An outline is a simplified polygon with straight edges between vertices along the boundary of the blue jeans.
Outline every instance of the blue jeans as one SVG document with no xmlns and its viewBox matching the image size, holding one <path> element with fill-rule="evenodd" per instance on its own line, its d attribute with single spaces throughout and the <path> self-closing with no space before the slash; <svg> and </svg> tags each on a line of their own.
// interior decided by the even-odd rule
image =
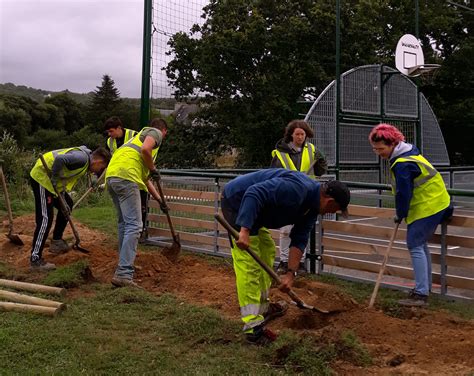
<svg viewBox="0 0 474 376">
<path fill-rule="evenodd" d="M 423 244 L 409 249 L 412 261 L 415 277 L 415 292 L 421 295 L 428 296 L 431 290 L 432 281 L 431 255 L 427 243 Z"/>
<path fill-rule="evenodd" d="M 115 276 L 127 279 L 133 279 L 134 268 L 133 266 L 135 258 L 139 235 L 142 228 L 142 221 L 140 192 L 137 184 L 130 181 L 115 177 L 110 177 L 107 181 L 108 190 L 111 196 L 117 212 L 118 220 L 118 239 L 119 261 L 117 268 L 115 272 Z"/>
</svg>

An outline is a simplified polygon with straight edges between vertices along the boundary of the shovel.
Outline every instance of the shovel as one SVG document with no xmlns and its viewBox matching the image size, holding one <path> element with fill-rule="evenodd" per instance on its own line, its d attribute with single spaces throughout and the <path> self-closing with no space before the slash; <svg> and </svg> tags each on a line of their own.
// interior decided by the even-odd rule
<svg viewBox="0 0 474 376">
<path fill-rule="evenodd" d="M 70 225 L 73 232 L 75 238 L 75 242 L 72 247 L 73 249 L 87 254 L 90 253 L 87 249 L 80 247 L 80 239 L 79 234 L 74 224 L 71 219 L 69 209 L 64 199 L 58 190 L 53 186 L 54 190 L 58 197 L 59 202 L 61 210 Z M 40 154 L 39 157 L 49 177 L 51 177 L 51 171 L 48 166 L 42 154 Z"/>
<path fill-rule="evenodd" d="M 91 186 L 86 191 L 74 204 L 73 206 L 73 210 L 96 188 Z M 97 180 L 97 185 L 101 182 L 104 176 L 105 176 L 106 170 L 104 170 Z"/>
<path fill-rule="evenodd" d="M 163 249 L 163 254 L 169 259 L 174 262 L 178 259 L 181 250 L 181 246 L 179 236 L 175 231 L 171 218 L 169 214 L 169 210 L 163 210 L 167 218 L 170 230 L 172 235 L 173 241 L 172 245 Z M 162 204 L 167 207 L 165 196 L 162 189 L 161 182 L 161 177 L 159 174 L 154 180 L 158 189 Z"/>
<path fill-rule="evenodd" d="M 7 235 L 7 236 L 11 242 L 17 245 L 24 245 L 24 243 L 18 235 L 13 233 L 13 218 L 11 206 L 5 177 L 2 166 L 3 162 L 1 160 L 0 163 L 0 177 L 5 197 L 5 201 L 8 214 L 9 226 L 9 231 Z"/>
<path fill-rule="evenodd" d="M 392 233 L 392 235 L 386 252 L 381 266 L 379 272 L 374 288 L 369 304 L 368 308 L 372 308 L 375 302 L 376 297 L 379 289 L 382 277 L 385 271 L 386 266 L 389 256 L 389 254 L 393 246 L 399 226 L 399 223 L 397 222 Z"/>
<path fill-rule="evenodd" d="M 319 313 L 326 314 L 334 313 L 336 311 L 332 311 L 332 312 L 319 308 L 306 304 L 294 291 L 290 289 L 287 293 L 296 305 L 298 308 L 311 310 Z M 281 282 L 280 277 L 266 264 L 260 259 L 258 255 L 249 248 L 245 249 L 251 256 L 280 286 Z M 238 232 L 219 214 L 215 214 L 216 220 L 237 240 L 239 236 Z"/>
</svg>

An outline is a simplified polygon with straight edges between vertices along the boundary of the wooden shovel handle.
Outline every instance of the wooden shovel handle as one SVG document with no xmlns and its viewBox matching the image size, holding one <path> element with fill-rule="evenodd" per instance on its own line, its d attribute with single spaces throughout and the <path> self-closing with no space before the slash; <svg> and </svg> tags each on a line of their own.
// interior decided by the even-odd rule
<svg viewBox="0 0 474 376">
<path fill-rule="evenodd" d="M 386 266 L 389 256 L 389 254 L 393 246 L 399 226 L 399 223 L 396 223 L 386 252 L 381 266 L 379 272 L 369 304 L 369 308 L 372 308 L 373 306 L 378 292 L 382 277 L 385 271 Z"/>
</svg>

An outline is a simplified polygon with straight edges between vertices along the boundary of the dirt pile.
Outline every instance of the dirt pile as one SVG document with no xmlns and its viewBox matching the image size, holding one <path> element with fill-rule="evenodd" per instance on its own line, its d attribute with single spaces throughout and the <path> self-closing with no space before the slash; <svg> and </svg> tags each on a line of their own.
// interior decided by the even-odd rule
<svg viewBox="0 0 474 376">
<path fill-rule="evenodd" d="M 302 278 L 295 282 L 294 290 L 308 303 L 329 310 L 340 311 L 329 316 L 302 310 L 292 305 L 286 315 L 270 324 L 271 328 L 277 331 L 290 329 L 302 334 L 337 341 L 343 333 L 353 332 L 369 350 L 375 364 L 369 368 L 357 368 L 350 364 L 342 363 L 335 365 L 338 374 L 357 375 L 403 375 L 407 374 L 452 375 L 468 375 L 474 372 L 474 322 L 462 320 L 445 313 L 419 309 L 408 309 L 403 319 L 391 317 L 379 311 L 367 309 L 333 286 Z M 177 263 L 172 263 L 158 251 L 151 248 L 148 252 L 139 252 L 136 261 L 137 270 L 136 279 L 147 290 L 157 294 L 172 293 L 191 303 L 208 306 L 217 309 L 225 316 L 235 320 L 239 320 L 239 311 L 235 288 L 235 280 L 230 261 L 226 264 L 212 265 L 198 256 L 182 255 Z M 107 242 L 107 237 L 78 223 L 82 246 L 91 251 L 88 255 L 75 251 L 53 257 L 45 247 L 45 259 L 61 266 L 87 258 L 94 277 L 100 282 L 109 283 L 117 262 L 116 242 Z M 26 244 L 20 247 L 9 242 L 4 234 L 0 235 L 0 257 L 3 262 L 25 273 L 28 269 L 34 219 L 32 214 L 15 219 L 15 230 Z M 289 301 L 287 296 L 274 287 L 271 294 L 273 300 L 285 299 Z M 68 228 L 64 238 L 73 239 Z"/>
</svg>

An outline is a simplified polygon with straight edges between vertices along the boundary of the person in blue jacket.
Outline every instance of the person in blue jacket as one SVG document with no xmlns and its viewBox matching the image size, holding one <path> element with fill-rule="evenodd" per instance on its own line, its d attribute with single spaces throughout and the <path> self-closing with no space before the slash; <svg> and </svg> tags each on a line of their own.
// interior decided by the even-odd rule
<svg viewBox="0 0 474 376">
<path fill-rule="evenodd" d="M 258 171 L 241 176 L 227 183 L 224 189 L 221 202 L 222 212 L 225 218 L 239 233 L 239 239 L 232 242 L 232 254 L 237 286 L 238 298 L 247 341 L 256 344 L 265 344 L 275 339 L 276 335 L 265 327 L 266 322 L 285 313 L 287 306 L 281 304 L 269 304 L 269 293 L 271 278 L 244 249 L 250 247 L 268 266 L 273 267 L 275 256 L 275 244 L 268 229 L 277 229 L 289 224 L 295 225 L 290 234 L 291 242 L 288 263 L 288 272 L 282 276 L 282 282 L 279 288 L 283 291 L 288 291 L 291 287 L 308 239 L 310 231 L 316 221 L 318 214 L 334 213 L 340 210 L 346 215 L 351 193 L 344 184 L 338 181 L 331 181 L 324 183 L 317 182 L 300 172 L 278 168 Z"/>
<path fill-rule="evenodd" d="M 452 217 L 453 211 L 450 198 L 441 175 L 420 153 L 419 149 L 415 146 L 405 142 L 405 137 L 397 128 L 389 124 L 378 124 L 369 135 L 369 140 L 374 152 L 383 159 L 389 160 L 392 177 L 392 190 L 395 195 L 396 214 L 394 221 L 400 223 L 405 219 L 407 226 L 407 244 L 411 257 L 415 278 L 415 287 L 410 293 L 407 299 L 400 300 L 399 304 L 406 306 L 425 306 L 432 286 L 431 257 L 427 243 L 440 223 Z"/>
</svg>

